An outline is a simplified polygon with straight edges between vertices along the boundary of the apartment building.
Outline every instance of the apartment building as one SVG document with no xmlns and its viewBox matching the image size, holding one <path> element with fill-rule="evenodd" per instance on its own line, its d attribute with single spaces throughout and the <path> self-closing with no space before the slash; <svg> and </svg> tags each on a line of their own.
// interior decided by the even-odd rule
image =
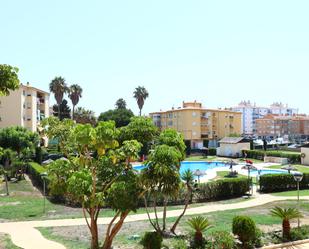
<svg viewBox="0 0 309 249">
<path fill-rule="evenodd" d="M 19 89 L 11 92 L 9 96 L 4 96 L 0 97 L 0 128 L 8 127 L 13 126 L 21 126 L 26 128 L 32 131 L 37 131 L 38 123 L 44 118 L 49 116 L 49 93 L 36 88 L 31 86 L 27 83 L 26 85 L 21 84 Z"/>
<path fill-rule="evenodd" d="M 270 137 L 272 138 L 288 136 L 291 137 L 309 137 L 309 117 L 305 115 L 300 115 L 286 116 L 270 114 L 262 118 L 256 120 L 257 135 L 261 137 Z"/>
<path fill-rule="evenodd" d="M 241 113 L 228 110 L 214 109 L 210 109 L 202 107 L 202 103 L 194 102 L 183 102 L 182 107 L 177 108 L 173 108 L 170 110 L 150 113 L 150 116 L 153 120 L 154 124 L 162 130 L 169 128 L 172 128 L 182 133 L 185 139 L 191 141 L 191 148 L 203 148 L 203 140 L 216 141 L 231 134 L 241 134 Z"/>
<path fill-rule="evenodd" d="M 242 119 L 242 134 L 247 135 L 255 135 L 257 130 L 256 124 L 256 120 L 262 118 L 267 115 L 272 114 L 276 115 L 289 116 L 297 115 L 298 113 L 298 109 L 288 107 L 288 105 L 284 105 L 281 103 L 276 102 L 269 106 L 270 107 L 264 107 L 258 106 L 254 103 L 253 105 L 250 101 L 243 101 L 238 104 L 238 106 L 231 108 L 231 110 L 239 112 L 241 112 L 243 116 Z"/>
</svg>

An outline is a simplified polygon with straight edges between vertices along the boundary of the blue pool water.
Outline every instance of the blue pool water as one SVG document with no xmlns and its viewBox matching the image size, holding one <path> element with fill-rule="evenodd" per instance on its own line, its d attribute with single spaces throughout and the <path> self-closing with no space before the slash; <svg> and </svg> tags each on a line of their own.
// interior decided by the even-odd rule
<svg viewBox="0 0 309 249">
<path fill-rule="evenodd" d="M 196 162 L 182 161 L 181 164 L 180 172 L 181 174 L 188 169 L 189 169 L 192 171 L 194 171 L 198 169 L 204 171 L 208 171 L 206 170 L 222 167 L 226 167 L 228 170 L 230 166 L 222 162 Z M 141 170 L 146 167 L 143 165 L 137 165 L 139 166 L 134 166 L 134 169 L 139 170 Z"/>
<path fill-rule="evenodd" d="M 192 171 L 194 171 L 198 169 L 204 171 L 205 171 L 216 168 L 223 167 L 225 167 L 228 171 L 230 167 L 229 164 L 226 164 L 222 162 L 200 162 L 183 161 L 181 164 L 180 172 L 181 174 L 188 169 Z M 285 170 L 275 169 L 261 169 L 260 171 L 260 175 L 267 174 L 285 174 L 289 173 Z M 258 170 L 250 170 L 250 176 L 257 176 L 258 174 Z M 143 165 L 136 165 L 138 166 L 134 166 L 134 169 L 139 170 L 141 170 L 146 167 Z"/>
<path fill-rule="evenodd" d="M 273 169 L 275 170 L 267 169 L 263 169 L 261 170 L 260 171 L 260 175 L 269 174 L 288 174 L 288 171 L 286 170 L 281 170 L 277 169 L 279 170 Z M 250 176 L 257 176 L 258 174 L 258 170 L 250 170 Z"/>
</svg>

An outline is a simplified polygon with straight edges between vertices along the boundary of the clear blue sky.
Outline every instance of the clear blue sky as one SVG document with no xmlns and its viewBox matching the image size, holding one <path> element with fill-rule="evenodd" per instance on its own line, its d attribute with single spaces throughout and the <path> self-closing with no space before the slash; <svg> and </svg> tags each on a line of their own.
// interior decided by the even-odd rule
<svg viewBox="0 0 309 249">
<path fill-rule="evenodd" d="M 309 112 L 308 98 L 309 94 L 309 0 L 261 0 L 257 1 L 243 0 L 203 0 L 199 1 L 177 0 L 84 1 L 72 0 L 35 1 L 1 0 L 0 11 L 1 34 L 0 43 L 0 62 L 20 67 L 20 79 L 37 87 L 47 90 L 49 82 L 56 76 L 63 76 L 69 84 L 78 83 L 84 88 L 84 95 L 79 105 L 94 110 L 97 114 L 113 107 L 116 100 L 122 96 L 137 115 L 137 106 L 132 96 L 133 89 L 139 85 L 145 86 L 150 94 L 144 105 L 144 113 L 180 106 L 183 100 L 201 100 L 206 107 L 218 107 L 233 106 L 245 98 L 266 106 L 274 101 L 281 101 L 295 107 L 299 107 L 301 112 Z"/>
</svg>

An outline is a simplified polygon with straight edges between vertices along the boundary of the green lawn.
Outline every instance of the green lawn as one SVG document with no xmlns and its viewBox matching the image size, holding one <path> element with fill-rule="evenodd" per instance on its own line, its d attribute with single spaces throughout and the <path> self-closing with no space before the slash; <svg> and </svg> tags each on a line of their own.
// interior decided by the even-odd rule
<svg viewBox="0 0 309 249">
<path fill-rule="evenodd" d="M 17 183 L 9 183 L 10 196 L 0 196 L 0 219 L 13 221 L 30 220 L 62 219 L 63 218 L 83 218 L 82 212 L 81 208 L 74 208 L 65 206 L 60 204 L 55 204 L 46 199 L 46 211 L 47 212 L 43 213 L 43 198 L 40 192 L 33 188 L 30 182 L 24 180 Z M 113 210 L 109 209 L 103 209 L 100 213 L 99 217 L 111 217 L 115 214 Z M 231 203 L 240 202 L 244 200 L 241 198 L 234 199 L 216 202 L 219 203 Z M 170 206 L 168 209 L 171 210 L 183 209 L 183 205 Z M 206 204 L 204 203 L 197 203 L 195 204 L 191 204 L 190 207 L 196 207 L 201 206 Z M 139 208 L 136 213 L 141 214 L 146 212 L 144 208 Z M 6 193 L 5 192 L 3 183 L 0 189 L 0 194 Z M 158 211 L 162 211 L 162 207 L 158 207 Z"/>
<path fill-rule="evenodd" d="M 219 160 L 219 158 L 215 156 L 206 156 L 208 157 L 200 156 L 190 156 L 186 158 L 185 161 L 212 161 Z"/>
<path fill-rule="evenodd" d="M 288 154 L 297 154 L 297 155 L 302 153 L 300 152 L 291 151 L 281 150 L 267 150 L 267 152 L 280 152 Z"/>
<path fill-rule="evenodd" d="M 291 165 L 297 169 L 297 171 L 299 171 L 303 173 L 309 173 L 309 166 L 297 165 Z M 282 165 L 275 165 L 271 166 L 267 167 L 267 168 L 276 169 L 281 169 Z"/>
<path fill-rule="evenodd" d="M 288 191 L 282 192 L 272 193 L 272 195 L 277 196 L 294 196 L 296 197 L 298 193 L 297 190 L 292 190 L 294 191 Z M 309 190 L 300 190 L 299 192 L 300 196 L 309 196 Z"/>
<path fill-rule="evenodd" d="M 15 249 L 21 249 L 21 248 L 14 245 L 11 240 L 10 236 L 6 234 L 0 234 L 0 248 Z"/>
<path fill-rule="evenodd" d="M 239 209 L 200 214 L 203 216 L 208 218 L 213 227 L 206 232 L 206 235 L 214 231 L 222 230 L 231 232 L 233 218 L 237 215 L 248 215 L 255 221 L 258 226 L 270 229 L 278 229 L 278 227 L 272 228 L 273 225 L 281 226 L 281 221 L 279 218 L 271 216 L 270 209 L 276 206 L 287 207 L 295 207 L 296 201 L 290 200 L 292 201 L 283 201 L 270 203 L 260 206 L 252 207 L 249 209 Z M 40 228 L 39 230 L 43 232 L 43 235 L 50 239 L 63 243 L 68 249 L 75 249 L 73 248 L 84 249 L 89 248 L 89 242 L 88 244 L 89 237 L 87 228 L 85 225 L 81 233 L 81 227 L 72 227 L 62 228 L 64 231 L 59 228 Z M 139 240 L 130 240 L 129 237 L 134 234 L 138 235 L 142 237 L 145 231 L 151 231 L 152 229 L 147 220 L 143 221 L 129 223 L 125 223 L 119 234 L 116 237 L 114 243 L 116 248 L 121 248 L 125 249 L 130 248 L 142 249 L 142 247 L 138 244 Z M 181 221 L 178 228 L 178 232 L 185 234 L 190 234 L 191 230 L 186 221 L 193 216 L 185 216 Z M 309 201 L 301 201 L 300 209 L 306 218 L 309 214 Z M 167 245 L 171 248 L 176 248 L 170 245 L 175 244 L 175 239 L 164 239 L 164 244 Z M 177 219 L 174 217 L 167 219 L 168 227 Z M 63 237 L 61 231 L 68 235 L 68 231 L 71 231 L 71 237 Z M 77 232 L 84 236 L 76 236 Z M 100 239 L 102 239 L 102 230 L 100 234 Z"/>
</svg>

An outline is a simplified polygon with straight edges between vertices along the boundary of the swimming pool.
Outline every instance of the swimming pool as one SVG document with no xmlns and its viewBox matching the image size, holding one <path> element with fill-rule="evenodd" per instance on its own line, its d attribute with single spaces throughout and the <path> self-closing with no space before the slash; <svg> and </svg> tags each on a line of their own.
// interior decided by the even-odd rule
<svg viewBox="0 0 309 249">
<path fill-rule="evenodd" d="M 288 174 L 288 171 L 287 170 L 273 169 L 261 169 L 260 172 L 260 175 L 269 174 Z M 260 170 L 250 170 L 250 176 L 257 176 L 259 173 L 258 171 Z"/>
<path fill-rule="evenodd" d="M 185 171 L 189 169 L 192 171 L 194 171 L 198 169 L 204 171 L 211 170 L 211 169 L 220 168 L 226 168 L 226 170 L 230 170 L 230 165 L 223 162 L 202 162 L 183 161 L 181 164 L 180 172 L 181 174 Z M 259 170 L 250 170 L 250 176 L 254 177 L 258 175 L 259 173 L 260 170 L 260 175 L 269 174 L 287 174 L 289 173 L 285 170 L 275 169 L 263 169 Z M 137 170 L 139 171 L 145 168 L 147 166 L 143 165 L 138 165 L 133 167 Z M 246 173 L 246 170 L 242 171 Z"/>
<path fill-rule="evenodd" d="M 181 174 L 185 171 L 189 169 L 192 171 L 194 171 L 198 169 L 204 171 L 205 171 L 216 168 L 225 167 L 226 167 L 228 170 L 230 166 L 227 164 L 223 162 L 198 162 L 184 161 L 182 162 L 181 163 L 180 172 Z M 143 165 L 134 166 L 134 169 L 139 170 L 141 170 L 145 168 L 147 166 Z"/>
</svg>

